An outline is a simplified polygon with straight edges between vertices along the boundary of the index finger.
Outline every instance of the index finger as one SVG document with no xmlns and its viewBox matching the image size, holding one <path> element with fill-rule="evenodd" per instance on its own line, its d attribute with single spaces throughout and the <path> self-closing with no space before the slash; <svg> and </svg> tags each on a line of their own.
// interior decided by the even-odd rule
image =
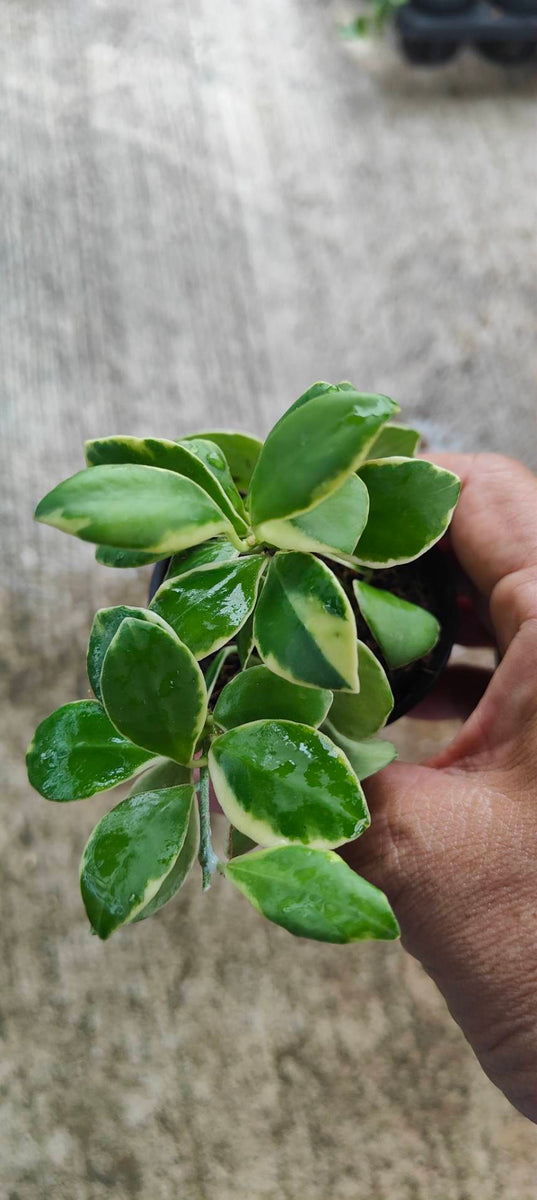
<svg viewBox="0 0 537 1200">
<path fill-rule="evenodd" d="M 500 648 L 504 651 L 519 627 L 528 618 L 537 616 L 537 479 L 531 471 L 518 461 L 498 454 L 458 454 L 440 453 L 425 456 L 460 476 L 462 484 L 460 499 L 451 524 L 451 544 L 463 569 L 489 603 L 490 614 Z"/>
</svg>

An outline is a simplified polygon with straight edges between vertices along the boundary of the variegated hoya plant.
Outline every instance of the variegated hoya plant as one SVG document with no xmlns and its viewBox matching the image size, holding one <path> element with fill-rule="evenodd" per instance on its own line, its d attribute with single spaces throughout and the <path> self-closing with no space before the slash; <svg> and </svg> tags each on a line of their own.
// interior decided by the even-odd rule
<svg viewBox="0 0 537 1200">
<path fill-rule="evenodd" d="M 215 431 L 176 440 L 114 436 L 86 444 L 87 468 L 58 485 L 38 504 L 36 519 L 97 545 L 96 560 L 108 566 L 127 567 L 169 560 L 165 577 L 148 607 L 120 606 L 98 610 L 90 634 L 86 667 L 94 697 L 64 705 L 40 723 L 26 756 L 30 782 L 46 799 L 61 802 L 78 800 L 135 778 L 129 794 L 97 824 L 82 854 L 81 893 L 93 931 L 106 940 L 119 926 L 151 916 L 175 894 L 198 857 L 205 889 L 216 870 L 234 884 L 264 916 L 297 935 L 338 943 L 398 936 L 398 926 L 385 895 L 352 871 L 335 850 L 365 832 L 371 820 L 360 781 L 386 765 L 396 754 L 389 742 L 374 737 L 388 719 L 394 701 L 387 675 L 376 655 L 358 638 L 354 612 L 360 611 L 388 668 L 398 668 L 427 654 L 439 637 L 439 622 L 429 611 L 375 586 L 375 570 L 415 560 L 444 535 L 457 501 L 460 481 L 449 472 L 414 456 L 419 434 L 391 421 L 399 406 L 384 395 L 359 393 L 351 384 L 317 383 L 296 401 L 262 442 L 241 433 Z M 210 782 L 230 826 L 228 855 L 218 858 L 211 841 Z M 342 566 L 353 584 L 345 589 L 337 575 Z"/>
</svg>

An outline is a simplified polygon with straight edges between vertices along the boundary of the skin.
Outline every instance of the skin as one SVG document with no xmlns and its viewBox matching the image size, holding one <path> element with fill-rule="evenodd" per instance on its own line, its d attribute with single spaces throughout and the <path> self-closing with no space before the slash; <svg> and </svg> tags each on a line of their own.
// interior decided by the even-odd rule
<svg viewBox="0 0 537 1200">
<path fill-rule="evenodd" d="M 499 455 L 436 455 L 434 461 L 461 475 L 463 492 L 451 526 L 450 546 L 466 578 L 462 641 L 486 644 L 491 632 L 502 660 L 494 673 L 447 670 L 442 691 L 429 704 L 433 716 L 452 711 L 469 699 L 472 710 L 449 748 L 423 765 L 395 763 L 364 784 L 372 814 L 372 828 L 345 850 L 352 867 L 387 893 L 401 926 L 403 944 L 434 980 L 487 1075 L 519 1111 L 537 1124 L 537 478 L 519 463 Z"/>
</svg>

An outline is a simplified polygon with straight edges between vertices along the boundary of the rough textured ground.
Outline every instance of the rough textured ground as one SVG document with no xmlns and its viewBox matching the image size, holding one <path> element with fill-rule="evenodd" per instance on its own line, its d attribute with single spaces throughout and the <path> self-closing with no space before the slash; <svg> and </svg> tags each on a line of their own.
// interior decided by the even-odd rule
<svg viewBox="0 0 537 1200">
<path fill-rule="evenodd" d="M 0 1147 L 2 1200 L 468 1200 L 534 1200 L 537 1137 L 482 1076 L 432 985 L 398 947 L 372 945 L 348 949 L 293 942 L 284 931 L 268 926 L 223 883 L 202 900 L 196 881 L 157 919 L 120 934 L 105 947 L 89 935 L 77 892 L 77 859 L 104 799 L 62 808 L 41 801 L 26 784 L 22 756 L 35 722 L 58 704 L 85 694 L 84 645 L 95 606 L 143 599 L 146 580 L 96 568 L 90 549 L 30 523 L 32 506 L 48 487 L 80 466 L 83 437 L 115 431 L 177 435 L 194 426 L 240 422 L 260 432 L 313 378 L 346 378 L 396 396 L 434 442 L 474 449 L 492 446 L 536 463 L 535 74 L 501 74 L 468 55 L 444 72 L 416 76 L 389 47 L 359 55 L 336 40 L 333 22 L 344 11 L 319 1 L 277 0 L 257 5 L 221 0 L 5 1 L 0 11 L 1 292 L 0 354 L 4 381 L 2 644 L 7 694 L 1 840 L 2 1031 Z M 397 735 L 414 756 L 451 731 L 406 724 Z"/>
</svg>

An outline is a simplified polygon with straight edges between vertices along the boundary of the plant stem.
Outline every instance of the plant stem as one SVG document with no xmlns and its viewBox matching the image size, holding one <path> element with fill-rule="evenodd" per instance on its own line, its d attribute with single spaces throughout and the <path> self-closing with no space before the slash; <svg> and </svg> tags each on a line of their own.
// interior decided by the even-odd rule
<svg viewBox="0 0 537 1200">
<path fill-rule="evenodd" d="M 209 775 L 207 766 L 203 765 L 200 769 L 200 779 L 198 800 L 200 820 L 200 839 L 199 860 L 202 870 L 202 885 L 204 892 L 210 888 L 211 876 L 217 869 L 219 860 L 213 849 L 211 838 L 209 789 Z"/>
</svg>

